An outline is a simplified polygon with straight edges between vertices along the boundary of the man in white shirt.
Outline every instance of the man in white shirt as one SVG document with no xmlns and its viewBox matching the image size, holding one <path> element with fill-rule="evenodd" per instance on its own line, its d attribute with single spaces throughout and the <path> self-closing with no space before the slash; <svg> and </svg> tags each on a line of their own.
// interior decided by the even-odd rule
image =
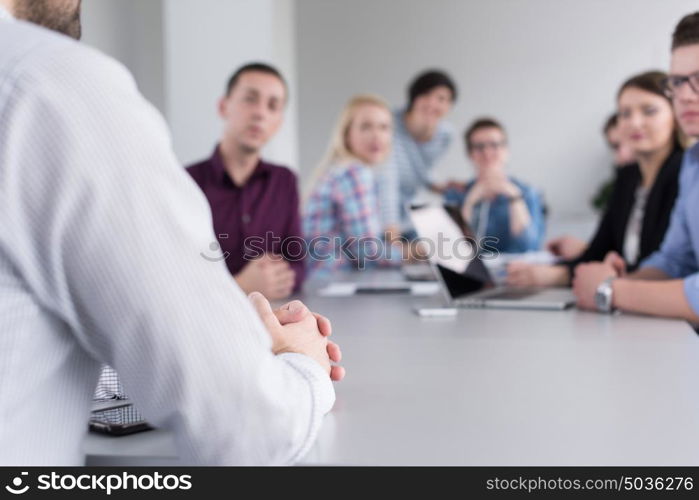
<svg viewBox="0 0 699 500">
<path fill-rule="evenodd" d="M 331 379 L 342 379 L 343 369 L 329 364 L 340 359 L 339 348 L 328 341 L 329 323 L 296 301 L 275 312 L 259 293 L 247 299 L 231 278 L 222 261 L 201 258 L 214 240 L 208 203 L 175 158 L 165 123 L 153 107 L 140 95 L 130 74 L 119 63 L 62 35 L 16 19 L 15 15 L 78 37 L 79 33 L 79 0 L 0 0 L 0 287 L 0 465 L 78 465 L 84 463 L 82 448 L 91 397 L 101 363 L 116 367 L 129 394 L 150 423 L 173 430 L 182 461 L 197 464 L 285 464 L 299 460 L 312 444 L 322 419 L 335 400 Z"/>
</svg>

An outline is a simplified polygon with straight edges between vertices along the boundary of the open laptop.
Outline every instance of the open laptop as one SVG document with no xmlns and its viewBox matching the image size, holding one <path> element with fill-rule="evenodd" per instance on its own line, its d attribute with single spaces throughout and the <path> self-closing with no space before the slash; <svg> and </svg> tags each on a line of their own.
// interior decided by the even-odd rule
<svg viewBox="0 0 699 500">
<path fill-rule="evenodd" d="M 489 256 L 488 252 L 483 252 L 474 235 L 460 214 L 459 207 L 444 205 L 411 205 L 408 210 L 414 227 L 420 239 L 434 243 L 430 251 L 429 260 L 446 298 L 450 305 L 458 307 L 511 308 L 522 309 L 561 310 L 573 306 L 575 302 L 575 298 L 570 289 L 558 288 L 518 288 L 497 286 L 483 260 Z"/>
</svg>

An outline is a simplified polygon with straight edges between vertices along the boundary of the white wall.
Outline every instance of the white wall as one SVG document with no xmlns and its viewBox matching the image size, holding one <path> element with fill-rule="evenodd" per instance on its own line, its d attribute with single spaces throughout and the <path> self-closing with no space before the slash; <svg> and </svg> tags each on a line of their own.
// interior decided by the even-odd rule
<svg viewBox="0 0 699 500">
<path fill-rule="evenodd" d="M 163 51 L 162 0 L 87 0 L 82 3 L 82 22 L 83 32 L 82 41 L 99 49 L 124 63 L 133 74 L 141 91 L 161 112 L 166 113 Z"/>
<path fill-rule="evenodd" d="M 555 216 L 587 213 L 589 196 L 609 173 L 610 160 L 599 129 L 614 106 L 614 96 L 620 83 L 631 74 L 653 68 L 668 68 L 670 36 L 675 24 L 685 14 L 699 9 L 695 0 L 429 0 L 297 0 L 297 44 L 300 97 L 300 161 L 306 178 L 324 150 L 332 124 L 344 101 L 353 93 L 368 91 L 379 93 L 395 105 L 403 105 L 406 85 L 416 73 L 427 67 L 442 67 L 452 74 L 459 86 L 460 96 L 450 118 L 458 132 L 457 140 L 438 169 L 438 177 L 466 177 L 473 173 L 463 154 L 460 136 L 467 123 L 483 113 L 500 119 L 509 130 L 512 156 L 511 172 L 543 189 Z"/>
<path fill-rule="evenodd" d="M 266 158 L 294 168 L 298 165 L 298 155 L 295 30 L 295 0 L 86 0 L 83 4 L 83 42 L 96 47 L 124 63 L 134 75 L 142 93 L 164 113 L 171 127 L 175 151 L 183 165 L 201 159 L 210 154 L 221 133 L 221 123 L 216 112 L 216 104 L 231 73 L 240 65 L 257 59 L 277 66 L 286 78 L 290 88 L 290 100 L 284 125 L 263 152 Z"/>
<path fill-rule="evenodd" d="M 291 98 L 284 125 L 278 134 L 265 149 L 264 156 L 268 159 L 295 168 L 298 163 L 296 125 L 296 108 L 294 2 L 290 0 L 164 0 L 166 91 L 166 105 L 176 153 L 184 164 L 209 156 L 221 133 L 222 126 L 217 114 L 217 101 L 224 92 L 226 82 L 234 70 L 244 63 L 259 60 L 273 64 L 285 75 L 290 86 Z"/>
<path fill-rule="evenodd" d="M 86 0 L 83 4 L 83 40 L 120 59 L 133 72 L 144 95 L 166 115 L 172 130 L 175 149 L 183 164 L 208 156 L 222 129 L 215 107 L 230 72 L 245 62 L 260 59 L 278 66 L 290 82 L 291 98 L 284 127 L 264 152 L 269 159 L 297 168 L 306 178 L 324 150 L 331 126 L 344 101 L 355 92 L 372 91 L 383 95 L 395 105 L 402 105 L 408 80 L 425 67 L 441 67 L 452 73 L 460 88 L 460 98 L 450 118 L 459 133 L 476 115 L 489 114 L 502 120 L 510 132 L 512 155 L 511 172 L 544 189 L 554 217 L 588 212 L 588 197 L 609 173 L 609 157 L 600 133 L 601 124 L 614 106 L 615 89 L 628 75 L 647 69 L 668 67 L 669 37 L 679 17 L 698 8 L 694 0 L 489 0 L 197 0 Z M 439 178 L 466 177 L 473 172 L 464 157 L 459 137 L 436 172 Z"/>
</svg>

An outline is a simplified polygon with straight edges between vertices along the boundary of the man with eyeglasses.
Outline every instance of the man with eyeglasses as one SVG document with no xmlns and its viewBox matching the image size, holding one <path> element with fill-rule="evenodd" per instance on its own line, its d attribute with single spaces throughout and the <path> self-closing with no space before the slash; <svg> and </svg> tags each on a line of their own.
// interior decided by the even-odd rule
<svg viewBox="0 0 699 500">
<path fill-rule="evenodd" d="M 464 143 L 467 154 L 476 169 L 476 178 L 466 184 L 462 189 L 456 188 L 447 189 L 444 194 L 446 203 L 461 207 L 461 214 L 478 238 L 487 237 L 493 238 L 491 245 L 500 252 L 509 253 L 519 253 L 540 249 L 545 228 L 543 204 L 540 196 L 536 190 L 520 180 L 508 175 L 507 168 L 509 157 L 506 132 L 502 124 L 491 118 L 484 117 L 475 120 L 464 132 Z"/>
<path fill-rule="evenodd" d="M 673 211 L 670 226 L 660 249 L 642 263 L 639 271 L 626 275 L 623 260 L 616 254 L 609 254 L 603 263 L 582 264 L 576 268 L 573 286 L 578 302 L 578 307 L 608 312 L 617 308 L 626 311 L 688 320 L 695 325 L 699 323 L 699 144 L 686 151 L 680 178 L 680 192 Z M 686 16 L 679 22 L 673 35 L 670 76 L 665 81 L 666 94 L 672 99 L 677 119 L 685 134 L 695 139 L 699 138 L 699 11 Z"/>
</svg>

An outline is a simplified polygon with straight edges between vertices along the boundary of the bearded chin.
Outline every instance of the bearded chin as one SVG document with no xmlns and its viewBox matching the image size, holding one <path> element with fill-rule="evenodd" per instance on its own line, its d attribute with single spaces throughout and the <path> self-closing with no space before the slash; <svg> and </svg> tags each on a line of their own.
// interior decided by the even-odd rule
<svg viewBox="0 0 699 500">
<path fill-rule="evenodd" d="M 52 30 L 62 33 L 75 39 L 80 39 L 81 35 L 80 8 L 80 1 L 73 7 L 66 5 L 67 1 L 59 2 L 55 0 L 16 0 L 14 13 L 17 18 L 31 22 Z"/>
<path fill-rule="evenodd" d="M 80 40 L 82 32 L 81 27 L 80 11 L 79 6 L 73 17 L 67 25 L 62 29 L 57 30 L 77 40 Z"/>
</svg>

